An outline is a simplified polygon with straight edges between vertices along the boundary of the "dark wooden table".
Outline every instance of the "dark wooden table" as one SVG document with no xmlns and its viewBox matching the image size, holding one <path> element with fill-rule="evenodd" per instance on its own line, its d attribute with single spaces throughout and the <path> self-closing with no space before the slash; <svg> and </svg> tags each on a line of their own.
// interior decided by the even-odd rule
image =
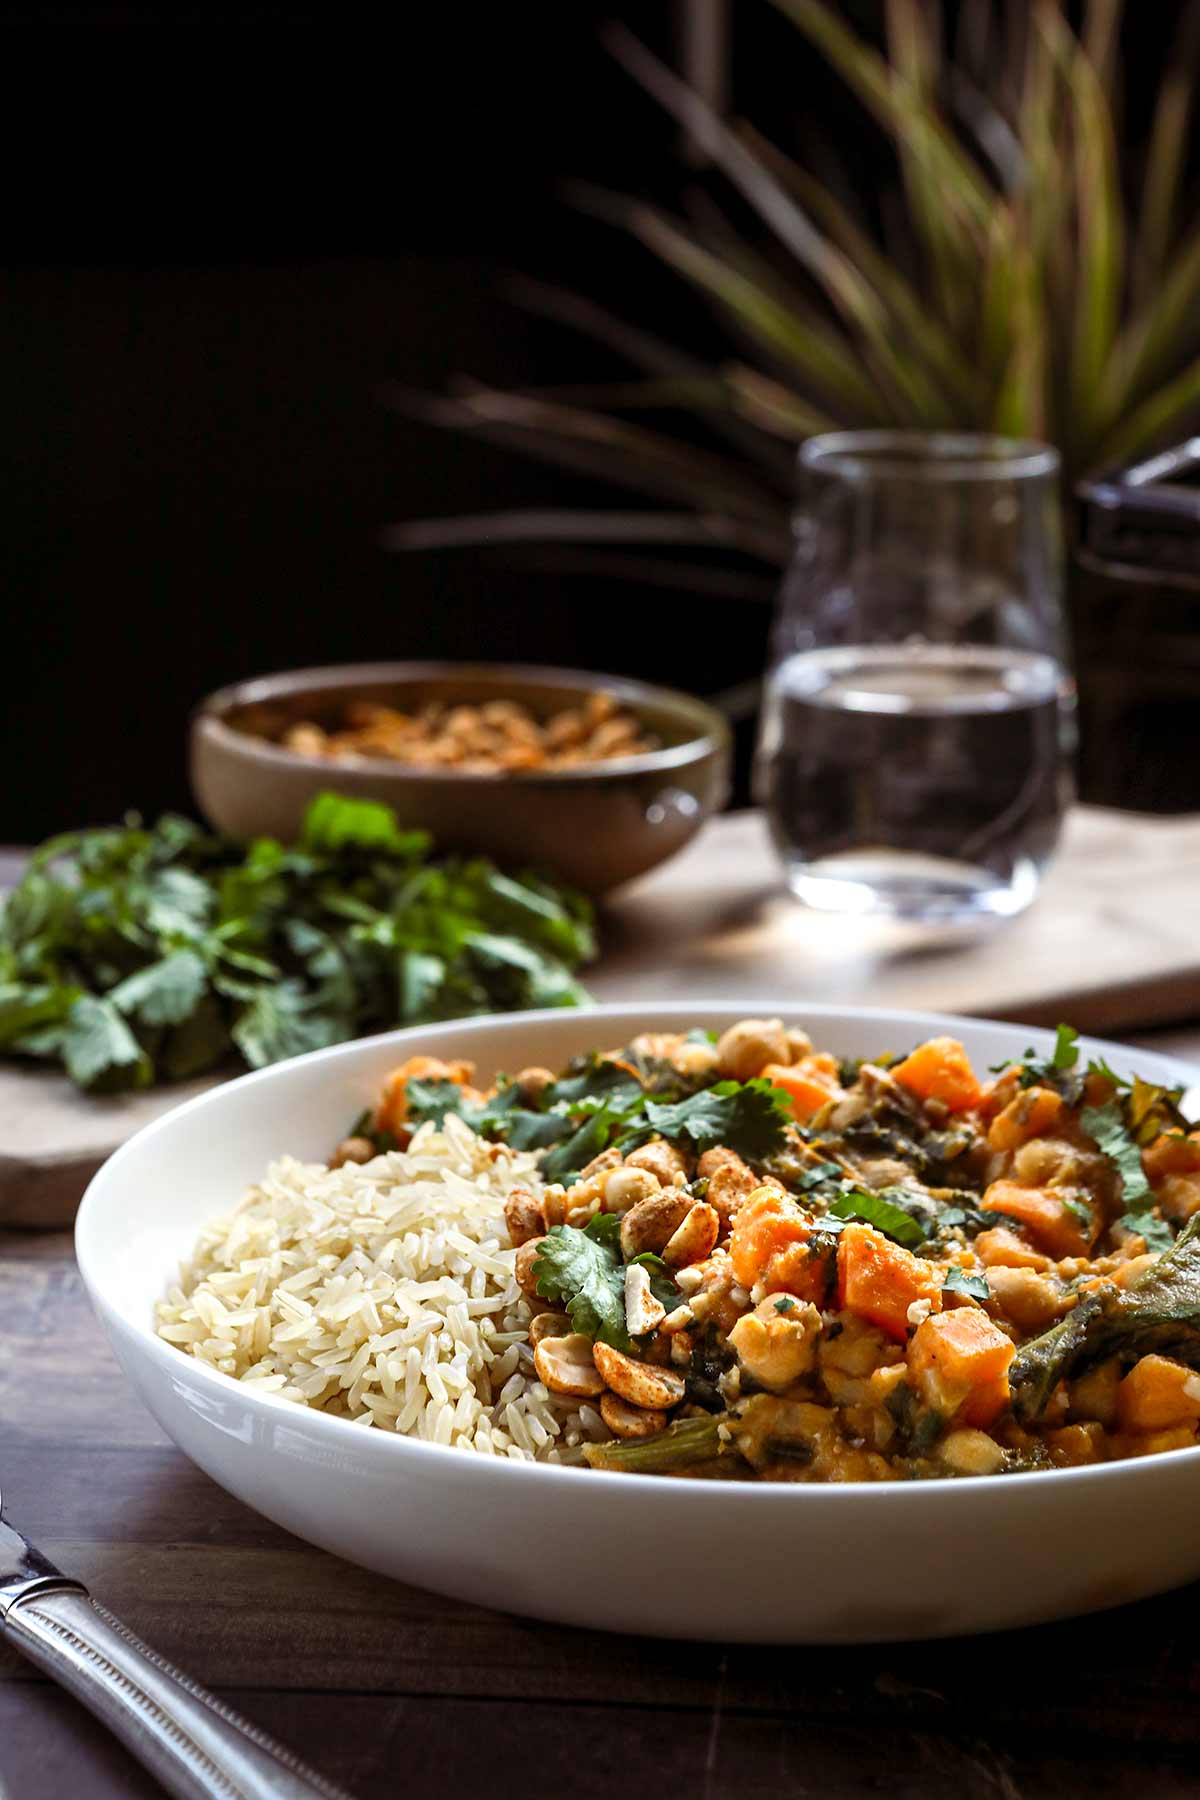
<svg viewBox="0 0 1200 1800">
<path fill-rule="evenodd" d="M 438 1800 L 459 1794 L 586 1799 L 628 1790 L 632 1796 L 920 1796 L 922 1800 L 1041 1800 L 1041 1796 L 1180 1796 L 1200 1793 L 1200 1667 L 1195 1620 L 1199 1588 L 1084 1620 L 991 1638 L 850 1649 L 733 1648 L 596 1635 L 500 1616 L 380 1579 L 298 1542 L 227 1496 L 171 1447 L 124 1382 L 88 1309 L 66 1233 L 0 1232 L 0 1478 L 9 1515 L 145 1638 L 362 1799 Z M 77 1705 L 0 1647 L 0 1795 L 5 1800 L 123 1800 L 160 1791 Z M 1140 1041 L 1200 1059 L 1200 1025 L 1145 1034 Z M 677 1567 L 663 1542 L 662 1580 L 702 1581 L 704 1570 Z M 711 1554 L 737 1564 L 747 1545 L 714 1542 Z M 970 1566 L 945 1568 L 946 1583 L 971 1583 Z M 530 1518 L 530 1554 L 537 1554 L 537 1518 Z"/>
</svg>

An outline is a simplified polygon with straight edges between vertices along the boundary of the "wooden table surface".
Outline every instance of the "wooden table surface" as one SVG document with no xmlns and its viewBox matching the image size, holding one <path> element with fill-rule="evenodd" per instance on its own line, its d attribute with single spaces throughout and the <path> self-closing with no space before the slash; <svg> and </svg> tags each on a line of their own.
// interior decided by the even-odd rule
<svg viewBox="0 0 1200 1800">
<path fill-rule="evenodd" d="M 173 1449 L 121 1378 L 82 1293 L 67 1232 L 0 1232 L 0 1476 L 7 1514 L 139 1633 L 362 1800 L 434 1800 L 461 1794 L 594 1797 L 619 1791 L 692 1796 L 953 1797 L 1163 1796 L 1200 1794 L 1200 1677 L 1191 1589 L 1085 1620 L 982 1639 L 847 1649 L 766 1649 L 646 1641 L 545 1626 L 448 1601 L 365 1573 L 290 1537 L 225 1494 Z M 5 1800 L 123 1800 L 160 1791 L 79 1707 L 0 1645 L 0 1795 Z M 1200 1022 L 1136 1035 L 1136 1041 L 1200 1059 Z M 701 1580 L 703 1571 L 676 1567 L 663 1543 L 663 1580 Z M 737 1560 L 749 1546 L 714 1543 L 713 1555 Z M 946 1569 L 947 1582 L 970 1582 L 970 1567 Z"/>
</svg>

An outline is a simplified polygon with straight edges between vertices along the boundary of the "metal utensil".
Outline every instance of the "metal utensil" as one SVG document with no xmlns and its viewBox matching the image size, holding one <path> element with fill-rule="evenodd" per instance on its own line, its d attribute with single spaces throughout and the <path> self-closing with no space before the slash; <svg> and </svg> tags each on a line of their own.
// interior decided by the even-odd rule
<svg viewBox="0 0 1200 1800">
<path fill-rule="evenodd" d="M 6 1640 L 86 1706 L 174 1796 L 192 1800 L 346 1800 L 348 1796 L 151 1649 L 92 1599 L 83 1584 L 61 1573 L 0 1516 L 0 1639 Z"/>
</svg>

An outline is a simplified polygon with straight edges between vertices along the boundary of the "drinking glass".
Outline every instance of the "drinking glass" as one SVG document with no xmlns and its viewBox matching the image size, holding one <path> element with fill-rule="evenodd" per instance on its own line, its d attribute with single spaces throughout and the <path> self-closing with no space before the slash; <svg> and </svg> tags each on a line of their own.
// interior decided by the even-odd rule
<svg viewBox="0 0 1200 1800">
<path fill-rule="evenodd" d="M 1058 455 L 1046 446 L 985 436 L 874 431 L 825 434 L 806 441 L 799 454 L 801 490 L 795 556 L 783 584 L 756 761 L 756 790 L 795 895 L 810 906 L 845 913 L 880 913 L 933 924 L 1015 914 L 1033 899 L 1071 796 L 1075 697 L 1064 644 Z"/>
</svg>

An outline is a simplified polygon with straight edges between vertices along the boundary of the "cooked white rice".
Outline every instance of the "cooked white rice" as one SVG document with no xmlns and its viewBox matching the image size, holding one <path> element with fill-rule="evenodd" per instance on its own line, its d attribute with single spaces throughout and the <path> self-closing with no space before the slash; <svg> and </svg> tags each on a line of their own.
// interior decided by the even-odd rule
<svg viewBox="0 0 1200 1800">
<path fill-rule="evenodd" d="M 517 1285 L 503 1217 L 504 1199 L 516 1184 L 540 1193 L 536 1158 L 485 1143 L 452 1115 L 440 1131 L 426 1124 L 407 1149 L 336 1170 L 283 1157 L 235 1211 L 207 1227 L 157 1315 L 158 1335 L 248 1387 L 352 1420 L 434 1442 L 525 1460 L 559 1460 L 580 1442 L 610 1436 L 596 1409 L 550 1392 L 537 1378 L 527 1340 L 531 1309 Z"/>
</svg>

